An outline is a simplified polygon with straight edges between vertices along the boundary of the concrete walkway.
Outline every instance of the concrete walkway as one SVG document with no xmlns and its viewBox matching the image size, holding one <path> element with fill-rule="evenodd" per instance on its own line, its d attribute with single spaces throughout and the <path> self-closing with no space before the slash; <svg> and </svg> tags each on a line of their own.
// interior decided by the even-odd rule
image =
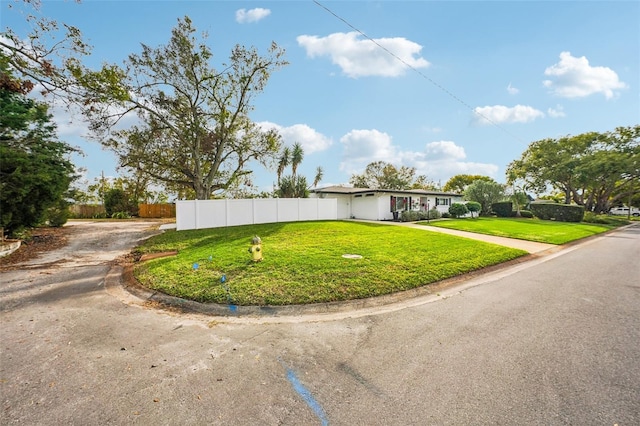
<svg viewBox="0 0 640 426">
<path fill-rule="evenodd" d="M 524 250 L 531 254 L 543 252 L 552 249 L 560 247 L 552 244 L 536 242 L 510 238 L 488 235 L 450 229 L 432 226 L 422 225 L 410 222 L 373 221 L 366 220 L 350 219 L 351 221 L 400 226 L 408 227 L 425 231 L 438 232 L 447 234 L 486 242 L 513 248 Z"/>
</svg>

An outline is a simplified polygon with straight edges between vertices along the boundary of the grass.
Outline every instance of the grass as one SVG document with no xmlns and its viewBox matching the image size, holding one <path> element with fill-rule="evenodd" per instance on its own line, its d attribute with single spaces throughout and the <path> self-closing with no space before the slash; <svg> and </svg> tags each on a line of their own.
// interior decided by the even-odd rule
<svg viewBox="0 0 640 426">
<path fill-rule="evenodd" d="M 427 225 L 471 232 L 553 244 L 563 244 L 597 234 L 610 230 L 627 222 L 621 222 L 617 224 L 598 224 L 576 223 L 558 222 L 545 220 L 522 218 L 505 218 L 482 217 L 474 219 L 468 218 L 451 220 L 433 221 Z M 426 222 L 419 223 L 427 226 Z"/>
<path fill-rule="evenodd" d="M 189 231 L 168 231 L 145 242 L 138 250 L 144 253 L 177 250 L 178 256 L 157 259 L 138 264 L 134 273 L 143 285 L 170 295 L 202 302 L 242 305 L 278 305 L 320 303 L 372 297 L 414 288 L 507 261 L 525 255 L 523 251 L 438 233 L 400 227 L 376 224 L 333 221 L 319 221 L 254 225 Z M 259 235 L 262 240 L 264 260 L 258 263 L 252 262 L 248 250 L 253 235 Z M 362 259 L 346 259 L 342 254 L 359 254 Z M 224 274 L 226 281 L 220 280 Z"/>
</svg>

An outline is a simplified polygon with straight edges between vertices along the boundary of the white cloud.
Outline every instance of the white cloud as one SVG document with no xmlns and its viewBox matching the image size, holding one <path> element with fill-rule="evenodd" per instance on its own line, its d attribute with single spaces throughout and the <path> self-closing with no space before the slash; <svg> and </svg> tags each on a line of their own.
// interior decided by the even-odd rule
<svg viewBox="0 0 640 426">
<path fill-rule="evenodd" d="M 435 141 L 426 144 L 424 151 L 420 152 L 403 153 L 403 164 L 416 168 L 418 174 L 423 174 L 432 180 L 443 184 L 452 177 L 459 174 L 475 174 L 489 176 L 496 179 L 498 170 L 498 166 L 493 164 L 470 162 L 466 161 L 466 154 L 463 147 L 457 145 L 451 141 Z"/>
<path fill-rule="evenodd" d="M 384 161 L 399 166 L 415 167 L 417 174 L 423 174 L 433 181 L 439 181 L 443 183 L 451 177 L 458 174 L 478 174 L 490 176 L 495 178 L 498 171 L 498 166 L 491 164 L 477 163 L 465 161 L 466 155 L 464 148 L 450 141 L 438 141 L 427 143 L 423 151 L 402 151 L 399 146 L 393 144 L 391 136 L 385 133 L 375 130 L 354 130 L 342 137 L 340 141 L 344 146 L 343 159 L 340 165 L 340 169 L 349 174 L 362 173 L 368 164 L 375 161 Z"/>
<path fill-rule="evenodd" d="M 519 93 L 519 89 L 516 88 L 511 85 L 511 83 L 509 83 L 509 85 L 507 87 L 507 92 L 512 95 L 515 95 Z"/>
<path fill-rule="evenodd" d="M 529 106 L 519 105 L 512 107 L 508 107 L 500 105 L 475 107 L 474 112 L 473 122 L 481 125 L 508 123 L 526 123 L 545 116 L 543 112 Z"/>
<path fill-rule="evenodd" d="M 343 155 L 343 161 L 339 167 L 351 175 L 371 162 L 378 161 L 385 161 L 395 163 L 398 159 L 396 156 L 396 148 L 392 143 L 392 137 L 386 133 L 373 129 L 371 130 L 352 130 L 341 138 L 340 141 L 344 146 Z"/>
<path fill-rule="evenodd" d="M 548 116 L 554 118 L 561 118 L 566 116 L 562 106 L 557 104 L 555 108 L 549 108 L 547 112 Z"/>
<path fill-rule="evenodd" d="M 334 64 L 338 65 L 347 76 L 354 78 L 365 76 L 375 76 L 394 77 L 403 75 L 406 71 L 408 65 L 414 68 L 424 68 L 430 66 L 429 62 L 422 58 L 417 56 L 422 49 L 421 45 L 401 37 L 374 39 L 375 43 L 367 39 L 361 39 L 356 31 L 347 33 L 334 33 L 324 37 L 305 35 L 297 37 L 298 44 L 304 48 L 308 56 L 312 58 L 323 56 L 329 56 Z M 393 53 L 397 57 L 392 56 L 389 52 Z"/>
<path fill-rule="evenodd" d="M 466 154 L 463 147 L 457 146 L 454 142 L 448 141 L 439 141 L 428 143 L 425 148 L 425 156 L 432 160 L 440 160 L 444 159 L 449 160 L 460 160 L 466 158 Z"/>
<path fill-rule="evenodd" d="M 276 129 L 282 137 L 285 144 L 290 146 L 297 142 L 300 143 L 306 155 L 322 151 L 323 151 L 329 148 L 332 144 L 332 140 L 318 132 L 314 129 L 305 124 L 296 124 L 292 126 L 286 127 L 270 122 L 261 122 L 256 124 L 263 129 Z"/>
<path fill-rule="evenodd" d="M 257 22 L 267 17 L 272 12 L 268 9 L 260 8 L 256 8 L 248 10 L 243 8 L 236 11 L 236 22 L 241 23 L 248 23 Z"/>
<path fill-rule="evenodd" d="M 617 73 L 608 67 L 591 67 L 586 57 L 573 57 L 570 52 L 562 52 L 558 63 L 546 68 L 544 75 L 553 78 L 548 80 L 543 81 L 544 86 L 551 89 L 552 93 L 559 96 L 569 98 L 575 98 L 584 97 L 601 92 L 608 99 L 612 98 L 618 94 L 617 90 L 624 89 L 628 86 L 619 80 Z"/>
</svg>

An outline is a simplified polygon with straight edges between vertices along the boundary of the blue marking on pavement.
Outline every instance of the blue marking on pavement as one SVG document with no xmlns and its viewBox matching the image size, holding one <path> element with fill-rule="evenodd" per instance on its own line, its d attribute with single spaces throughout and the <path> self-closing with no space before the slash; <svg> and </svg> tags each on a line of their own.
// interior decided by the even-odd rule
<svg viewBox="0 0 640 426">
<path fill-rule="evenodd" d="M 237 306 L 235 305 L 230 304 L 229 306 L 229 310 L 232 312 L 236 312 L 237 310 Z"/>
<path fill-rule="evenodd" d="M 299 380 L 293 370 L 285 366 L 287 373 L 287 378 L 290 382 L 295 391 L 299 394 L 316 415 L 320 419 L 322 426 L 328 426 L 329 424 L 326 414 L 321 406 L 313 397 L 311 393 Z"/>
</svg>

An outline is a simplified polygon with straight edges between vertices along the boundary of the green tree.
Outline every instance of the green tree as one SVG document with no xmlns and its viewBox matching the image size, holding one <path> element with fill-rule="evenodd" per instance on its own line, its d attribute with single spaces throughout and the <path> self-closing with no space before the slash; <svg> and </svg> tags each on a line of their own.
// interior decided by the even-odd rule
<svg viewBox="0 0 640 426">
<path fill-rule="evenodd" d="M 464 193 L 464 199 L 470 201 L 475 201 L 481 205 L 480 215 L 488 215 L 491 211 L 491 205 L 504 199 L 504 189 L 503 185 L 497 183 L 484 180 L 476 180 L 475 182 L 468 186 Z"/>
<path fill-rule="evenodd" d="M 449 207 L 448 211 L 454 218 L 458 218 L 468 213 L 469 211 L 466 205 L 462 203 L 454 203 Z"/>
<path fill-rule="evenodd" d="M 516 217 L 521 217 L 521 213 L 520 212 L 522 208 L 523 207 L 527 205 L 529 201 L 529 198 L 525 192 L 517 192 L 519 191 L 515 192 L 509 197 L 513 204 L 515 208 L 516 212 Z"/>
<path fill-rule="evenodd" d="M 415 175 L 416 169 L 412 167 L 401 166 L 399 169 L 392 164 L 383 161 L 371 162 L 366 166 L 365 171 L 361 174 L 356 174 L 352 175 L 349 181 L 354 187 L 377 189 L 402 190 L 411 189 L 416 180 Z M 421 182 L 426 182 L 426 177 L 419 176 Z"/>
<path fill-rule="evenodd" d="M 479 175 L 460 174 L 452 177 L 446 182 L 443 188 L 443 191 L 448 192 L 455 192 L 453 193 L 463 194 L 467 187 L 473 183 L 478 180 L 483 180 L 489 182 L 495 182 L 495 180 L 487 176 Z"/>
<path fill-rule="evenodd" d="M 275 194 L 280 198 L 308 198 L 309 194 L 309 189 L 307 183 L 306 176 L 301 176 L 288 175 L 282 177 L 279 187 Z"/>
<path fill-rule="evenodd" d="M 437 190 L 438 186 L 431 180 L 425 175 L 418 175 L 412 184 L 410 189 L 433 190 Z"/>
<path fill-rule="evenodd" d="M 56 127 L 46 105 L 27 98 L 23 93 L 0 88 L 0 217 L 1 225 L 9 234 L 26 227 L 32 227 L 40 224 L 45 220 L 48 209 L 63 206 L 62 201 L 70 184 L 75 177 L 75 168 L 68 158 L 76 150 L 67 144 L 58 140 L 56 133 Z M 7 76 L 11 75 L 6 65 L 0 70 Z"/>
<path fill-rule="evenodd" d="M 3 53 L 3 61 L 15 74 L 15 78 L 4 72 L 0 72 L 0 87 L 10 91 L 27 94 L 38 84 L 42 95 L 53 95 L 60 99 L 75 103 L 81 94 L 69 68 L 79 62 L 79 58 L 90 55 L 91 47 L 83 41 L 81 31 L 76 27 L 59 23 L 52 19 L 38 16 L 37 12 L 40 7 L 40 0 L 23 0 L 25 1 L 3 2 L 4 10 L 0 13 L 5 14 L 15 13 L 25 17 L 31 29 L 30 34 L 18 34 L 8 27 L 0 33 L 0 49 Z"/>
<path fill-rule="evenodd" d="M 213 56 L 204 37 L 198 39 L 189 17 L 184 17 L 173 30 L 168 45 L 155 48 L 142 44 L 142 53 L 130 55 L 123 69 L 115 65 L 106 65 L 96 73 L 77 64 L 73 71 L 78 82 L 86 91 L 84 112 L 94 133 L 106 147 L 114 152 L 119 159 L 120 166 L 140 171 L 173 188 L 190 188 L 198 199 L 208 199 L 217 191 L 223 191 L 239 179 L 253 172 L 246 167 L 254 160 L 267 166 L 277 154 L 280 146 L 280 137 L 275 130 L 264 132 L 249 118 L 254 97 L 263 91 L 272 72 L 286 64 L 283 50 L 273 43 L 265 56 L 260 56 L 255 48 L 248 48 L 238 45 L 231 52 L 228 63 L 224 63 L 219 71 L 210 65 Z M 124 130 L 113 131 L 115 126 L 125 115 L 136 113 L 141 123 Z"/>
<path fill-rule="evenodd" d="M 297 141 L 293 146 L 291 153 L 291 160 L 290 160 L 292 172 L 294 176 L 297 174 L 297 169 L 304 157 L 304 152 L 302 146 Z"/>
<path fill-rule="evenodd" d="M 90 203 L 103 204 L 104 202 L 106 193 L 113 189 L 118 189 L 123 191 L 132 205 L 142 203 L 166 203 L 170 196 L 165 192 L 154 186 L 154 182 L 150 177 L 139 172 L 130 172 L 124 173 L 116 177 L 106 177 L 104 176 L 96 177 L 90 182 L 86 182 L 83 189 L 75 187 L 73 188 L 79 194 L 72 197 L 76 202 L 83 203 Z"/>
<path fill-rule="evenodd" d="M 578 135 L 544 139 L 531 143 L 519 159 L 510 163 L 506 171 L 509 183 L 517 179 L 524 181 L 528 187 L 539 193 L 547 192 L 549 187 L 564 194 L 564 204 L 573 203 L 584 206 L 586 211 L 605 212 L 609 210 L 610 206 L 622 200 L 630 193 L 634 193 L 639 186 L 640 176 L 640 125 L 626 127 L 618 127 L 614 131 L 603 133 L 591 132 Z"/>
<path fill-rule="evenodd" d="M 291 151 L 290 147 L 286 146 L 283 149 L 278 162 L 277 177 L 277 182 L 279 183 L 282 176 L 286 168 L 289 164 L 291 160 Z"/>
<path fill-rule="evenodd" d="M 466 204 L 466 206 L 468 210 L 471 214 L 472 218 L 474 217 L 473 214 L 474 213 L 478 213 L 480 212 L 482 207 L 480 203 L 473 201 L 468 201 Z"/>
<path fill-rule="evenodd" d="M 113 188 L 105 192 L 104 206 L 108 217 L 112 217 L 115 213 L 124 212 L 130 215 L 137 215 L 138 211 L 138 207 L 125 192 L 125 191 L 119 188 Z"/>
<path fill-rule="evenodd" d="M 323 171 L 322 167 L 318 166 L 316 172 L 312 185 L 308 185 L 306 177 L 297 174 L 297 169 L 304 157 L 304 151 L 302 147 L 299 143 L 295 143 L 292 148 L 285 146 L 282 151 L 278 165 L 278 188 L 274 194 L 280 198 L 307 198 L 309 195 L 309 189 L 318 185 L 323 177 Z M 291 165 L 292 175 L 281 176 L 287 165 Z"/>
</svg>

